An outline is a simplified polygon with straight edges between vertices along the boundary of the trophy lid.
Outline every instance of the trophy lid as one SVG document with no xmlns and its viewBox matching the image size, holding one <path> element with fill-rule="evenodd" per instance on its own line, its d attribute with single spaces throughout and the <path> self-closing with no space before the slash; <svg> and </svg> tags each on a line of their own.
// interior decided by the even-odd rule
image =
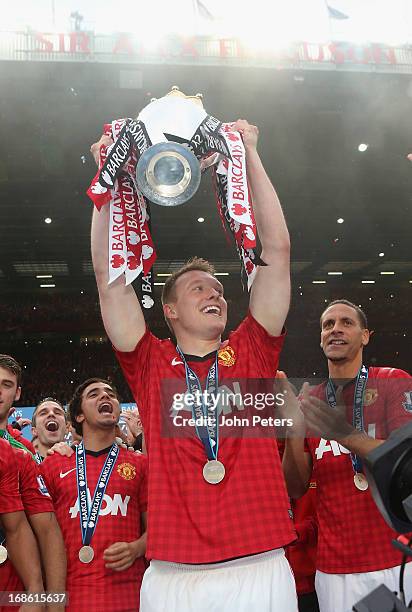
<svg viewBox="0 0 412 612">
<path fill-rule="evenodd" d="M 174 85 L 171 89 L 166 95 L 166 96 L 170 96 L 177 97 L 192 101 L 194 103 L 203 108 L 203 104 L 202 100 L 203 96 L 200 92 L 192 96 L 189 96 L 185 94 L 180 90 L 178 86 Z"/>
</svg>

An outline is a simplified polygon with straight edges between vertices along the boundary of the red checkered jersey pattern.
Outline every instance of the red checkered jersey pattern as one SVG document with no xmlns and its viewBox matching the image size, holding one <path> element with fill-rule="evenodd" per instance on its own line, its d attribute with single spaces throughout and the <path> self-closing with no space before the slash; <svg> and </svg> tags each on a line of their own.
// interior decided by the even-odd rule
<svg viewBox="0 0 412 612">
<path fill-rule="evenodd" d="M 22 444 L 34 455 L 36 451 L 35 450 L 33 444 L 23 436 L 19 430 L 15 429 L 10 425 L 7 425 L 7 432 L 15 439 Z"/>
<path fill-rule="evenodd" d="M 185 367 L 171 340 L 161 341 L 147 331 L 133 352 L 116 352 L 123 371 L 138 404 L 144 429 L 149 461 L 149 521 L 147 557 L 155 559 L 186 563 L 208 563 L 261 552 L 285 546 L 296 537 L 289 513 L 289 505 L 275 437 L 223 437 L 219 441 L 218 459 L 225 465 L 226 475 L 221 483 L 214 485 L 206 483 L 201 473 L 206 462 L 205 450 L 192 426 L 189 437 L 162 434 L 162 421 L 170 419 L 170 403 L 160 401 L 166 383 L 179 381 L 181 388 L 186 389 Z M 284 337 L 271 337 L 261 325 L 249 314 L 236 331 L 230 334 L 226 347 L 232 349 L 234 359 L 228 359 L 225 365 L 219 364 L 219 386 L 225 380 L 233 379 L 274 378 Z M 206 377 L 213 360 L 210 356 L 204 360 L 189 360 L 190 366 L 197 374 L 204 390 Z"/>
<path fill-rule="evenodd" d="M 129 542 L 137 540 L 141 535 L 141 514 L 147 510 L 147 458 L 143 455 L 131 452 L 121 448 L 107 487 L 100 510 L 96 529 L 91 542 L 95 555 L 93 561 L 88 564 L 81 563 L 78 556 L 82 543 L 76 475 L 76 459 L 74 454 L 70 457 L 64 457 L 56 454 L 48 458 L 41 464 L 40 469 L 53 500 L 57 518 L 65 541 L 68 561 L 67 588 L 69 595 L 68 611 L 77 612 L 101 612 L 105 610 L 112 612 L 136 612 L 139 608 L 140 587 L 145 567 L 144 557 L 137 559 L 129 569 L 120 572 L 106 568 L 103 558 L 104 550 L 116 542 Z M 86 464 L 88 488 L 92 498 L 109 449 L 96 455 L 86 451 Z"/>
<path fill-rule="evenodd" d="M 19 487 L 24 509 L 28 516 L 40 513 L 54 512 L 53 504 L 40 473 L 37 465 L 29 453 L 22 450 L 10 447 L 14 453 L 19 474 Z M 8 560 L 1 565 L 0 576 L 0 591 L 21 591 L 25 589 L 12 564 Z M 4 612 L 10 608 L 0 608 Z"/>
<path fill-rule="evenodd" d="M 314 468 L 313 475 L 317 483 L 318 500 L 317 508 L 319 531 L 317 566 L 319 570 L 328 573 L 353 573 L 373 571 L 393 567 L 400 564 L 401 556 L 391 544 L 391 540 L 396 537 L 395 532 L 389 528 L 377 508 L 369 489 L 361 492 L 355 487 L 353 479 L 354 473 L 349 451 L 336 442 L 317 438 L 307 440 L 312 457 Z M 364 430 L 372 437 L 379 439 L 386 439 L 390 432 L 411 421 L 412 409 L 410 405 L 412 385 L 412 379 L 409 374 L 399 369 L 375 367 L 370 367 L 368 380 L 364 398 Z M 354 382 L 344 387 L 343 396 L 347 410 L 348 421 L 352 422 Z M 315 395 L 326 401 L 325 390 L 326 382 L 311 391 Z"/>
<path fill-rule="evenodd" d="M 0 514 L 10 513 L 23 510 L 23 505 L 19 491 L 18 474 L 18 469 L 15 456 L 8 442 L 0 438 Z"/>
</svg>

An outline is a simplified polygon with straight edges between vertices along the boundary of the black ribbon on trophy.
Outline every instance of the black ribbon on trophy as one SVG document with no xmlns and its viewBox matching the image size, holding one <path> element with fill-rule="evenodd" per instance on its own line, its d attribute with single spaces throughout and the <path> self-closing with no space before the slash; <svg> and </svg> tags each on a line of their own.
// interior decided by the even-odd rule
<svg viewBox="0 0 412 612">
<path fill-rule="evenodd" d="M 211 166 L 213 172 L 217 205 L 224 229 L 229 229 L 234 238 L 239 256 L 250 289 L 257 265 L 265 265 L 255 251 L 256 241 L 256 229 L 246 173 L 245 149 L 240 134 L 232 130 L 232 124 L 225 124 L 205 112 L 200 95 L 186 97 L 176 86 L 167 95 L 159 99 L 154 99 L 139 114 L 136 120 L 128 118 L 115 120 L 105 126 L 103 131 L 115 141 L 108 149 L 101 147 L 99 169 L 87 192 L 98 210 L 105 205 L 110 206 L 109 251 L 109 284 L 124 273 L 126 285 L 140 277 L 142 307 L 152 309 L 154 302 L 152 266 L 157 257 L 150 229 L 150 202 L 165 206 L 178 206 L 193 197 L 199 187 L 202 171 Z"/>
</svg>

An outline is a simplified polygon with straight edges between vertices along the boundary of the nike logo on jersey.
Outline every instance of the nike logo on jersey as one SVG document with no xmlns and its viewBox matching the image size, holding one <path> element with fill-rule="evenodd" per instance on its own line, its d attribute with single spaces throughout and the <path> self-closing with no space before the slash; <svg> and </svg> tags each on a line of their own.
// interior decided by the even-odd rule
<svg viewBox="0 0 412 612">
<path fill-rule="evenodd" d="M 179 364 L 184 365 L 182 361 L 178 360 L 178 358 L 174 357 L 171 363 L 173 367 L 174 366 L 179 365 Z"/>
<path fill-rule="evenodd" d="M 71 469 L 66 472 L 60 472 L 60 477 L 61 479 L 65 478 L 68 474 L 76 470 L 76 468 L 73 468 Z"/>
</svg>

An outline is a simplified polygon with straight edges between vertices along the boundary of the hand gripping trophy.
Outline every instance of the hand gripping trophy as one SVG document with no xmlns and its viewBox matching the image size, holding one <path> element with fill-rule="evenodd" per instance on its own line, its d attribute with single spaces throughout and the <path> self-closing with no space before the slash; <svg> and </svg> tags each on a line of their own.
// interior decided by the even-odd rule
<svg viewBox="0 0 412 612">
<path fill-rule="evenodd" d="M 165 206 L 177 206 L 191 199 L 199 187 L 202 171 L 212 168 L 218 208 L 224 227 L 228 227 L 232 234 L 250 287 L 257 265 L 264 265 L 253 250 L 256 245 L 256 229 L 246 175 L 245 151 L 240 133 L 232 130 L 232 123 L 225 124 L 207 113 L 203 106 L 201 94 L 186 96 L 176 86 L 161 99 L 154 99 L 141 111 L 136 119 L 118 119 L 104 126 L 104 132 L 115 141 L 110 147 L 101 146 L 99 169 L 87 192 L 98 210 L 105 205 L 110 206 L 109 251 L 109 284 L 124 273 L 127 285 L 140 276 L 141 280 L 143 307 L 150 308 L 154 302 L 149 294 L 151 269 L 156 258 L 155 248 L 149 227 L 149 202 Z"/>
</svg>

